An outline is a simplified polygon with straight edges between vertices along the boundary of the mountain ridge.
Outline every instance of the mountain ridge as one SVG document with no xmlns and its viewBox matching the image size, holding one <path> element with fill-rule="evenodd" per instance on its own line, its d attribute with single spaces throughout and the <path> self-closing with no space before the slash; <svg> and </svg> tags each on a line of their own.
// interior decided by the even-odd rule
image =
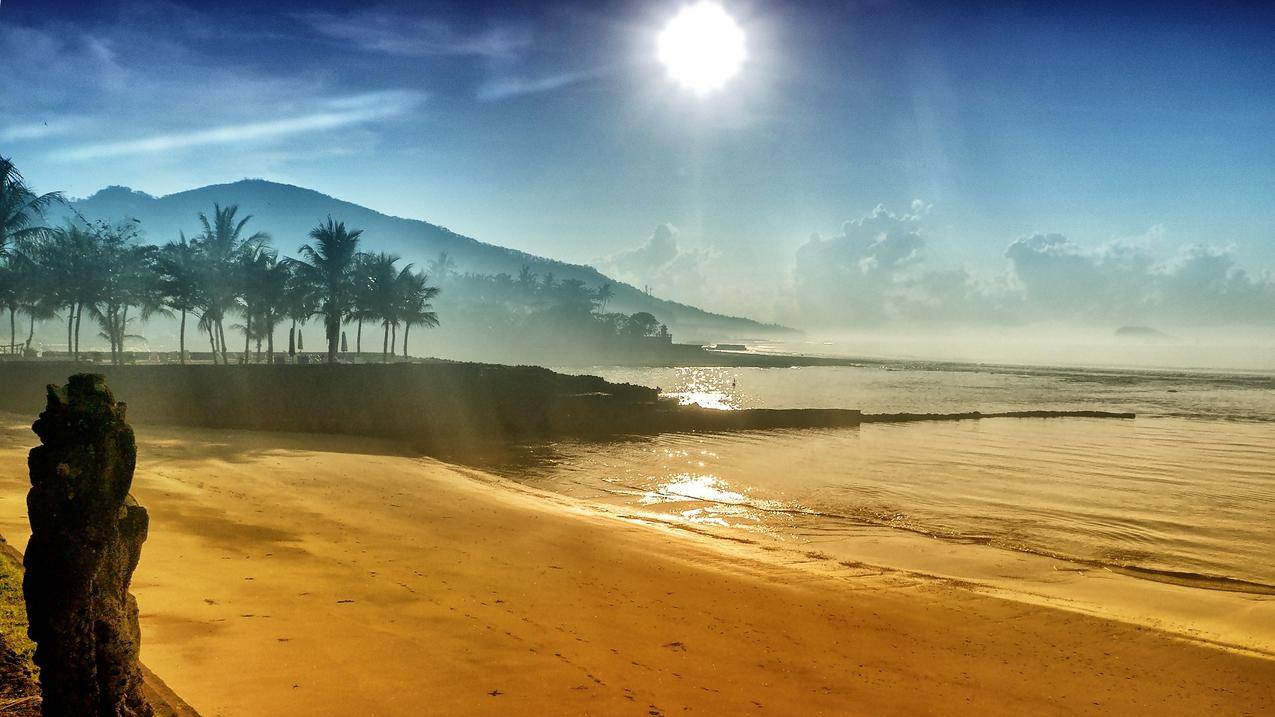
<svg viewBox="0 0 1275 717">
<path fill-rule="evenodd" d="M 457 271 L 485 274 L 516 273 L 525 265 L 541 276 L 551 272 L 557 279 L 577 278 L 591 287 L 610 282 L 615 293 L 609 307 L 623 312 L 648 311 L 684 338 L 703 340 L 727 337 L 766 336 L 797 333 L 792 329 L 743 317 L 725 315 L 650 295 L 627 283 L 610 278 L 592 266 L 570 263 L 478 240 L 424 220 L 390 215 L 307 188 L 263 179 L 244 179 L 233 182 L 209 185 L 158 196 L 120 185 L 110 185 L 84 198 L 69 201 L 79 213 L 92 220 L 138 219 L 146 241 L 159 244 L 177 238 L 180 231 L 189 236 L 197 232 L 199 212 L 209 213 L 214 203 L 239 205 L 241 216 L 253 215 L 249 231 L 266 231 L 279 251 L 292 256 L 307 239 L 308 230 L 329 216 L 363 231 L 367 248 L 390 252 L 420 267 L 444 250 L 456 261 Z"/>
</svg>

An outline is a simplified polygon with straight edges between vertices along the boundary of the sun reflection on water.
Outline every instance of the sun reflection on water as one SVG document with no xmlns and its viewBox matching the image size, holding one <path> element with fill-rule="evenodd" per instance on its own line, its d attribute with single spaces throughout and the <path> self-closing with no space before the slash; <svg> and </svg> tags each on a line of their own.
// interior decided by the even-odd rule
<svg viewBox="0 0 1275 717">
<path fill-rule="evenodd" d="M 740 394 L 737 389 L 737 374 L 735 370 L 717 367 L 695 367 L 677 369 L 677 382 L 672 390 L 665 390 L 665 395 L 675 398 L 683 405 L 698 405 L 704 408 L 719 410 L 733 410 L 741 408 Z"/>
<path fill-rule="evenodd" d="M 680 474 L 657 487 L 655 491 L 648 491 L 640 501 L 643 505 L 690 500 L 698 500 L 724 504 L 744 504 L 748 500 L 743 494 L 727 490 L 724 482 L 714 476 L 702 475 Z"/>
<path fill-rule="evenodd" d="M 640 494 L 639 503 L 645 506 L 662 507 L 666 515 L 694 524 L 709 525 L 726 528 L 764 529 L 758 507 L 750 496 L 730 489 L 726 482 L 715 476 L 706 474 L 680 473 L 661 480 L 653 489 Z"/>
</svg>

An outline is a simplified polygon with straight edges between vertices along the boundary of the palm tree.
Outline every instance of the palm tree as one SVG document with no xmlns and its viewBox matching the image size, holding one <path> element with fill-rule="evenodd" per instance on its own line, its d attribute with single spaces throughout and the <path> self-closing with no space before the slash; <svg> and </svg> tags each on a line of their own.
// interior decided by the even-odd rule
<svg viewBox="0 0 1275 717">
<path fill-rule="evenodd" d="M 11 160 L 0 156 L 0 259 L 5 261 L 0 267 L 0 301 L 10 313 L 10 334 L 9 353 L 16 353 L 16 316 L 23 301 L 23 265 L 27 260 L 20 254 L 37 240 L 48 236 L 49 230 L 42 223 L 44 210 L 53 202 L 62 198 L 57 192 L 38 196 L 31 191 Z"/>
<path fill-rule="evenodd" d="M 22 343 L 22 354 L 30 350 L 37 323 L 58 317 L 58 308 L 62 305 L 55 277 L 44 262 L 49 253 L 50 239 L 45 239 L 28 242 L 24 253 L 11 252 L 4 271 L 12 280 L 16 288 L 17 309 L 27 316 L 29 321 L 27 338 Z M 11 345 L 13 342 L 13 327 L 11 322 Z M 11 346 L 11 351 L 17 353 L 17 346 Z M 0 285 L 7 283 L 0 278 Z"/>
<path fill-rule="evenodd" d="M 289 355 L 294 356 L 297 350 L 303 349 L 298 331 L 298 323 L 304 324 L 307 320 L 318 312 L 319 298 L 317 287 L 307 280 L 301 269 L 300 263 L 293 260 L 281 262 L 287 269 L 282 306 L 282 316 L 292 320 L 289 332 Z"/>
<path fill-rule="evenodd" d="M 238 298 L 242 304 L 241 311 L 244 317 L 243 331 L 245 340 L 243 356 L 243 363 L 249 363 L 252 338 L 257 338 L 259 343 L 263 334 L 261 325 L 254 325 L 254 319 L 264 320 L 265 306 L 270 298 L 264 295 L 276 288 L 271 282 L 274 278 L 274 270 L 278 263 L 277 253 L 270 250 L 258 241 L 244 246 L 238 254 L 238 260 L 235 270 L 235 278 L 238 285 Z"/>
<path fill-rule="evenodd" d="M 435 258 L 427 262 L 427 266 L 429 273 L 437 277 L 441 281 L 443 281 L 456 272 L 457 262 L 445 251 L 441 251 Z"/>
<path fill-rule="evenodd" d="M 53 231 L 38 255 L 38 260 L 53 289 L 53 299 L 61 306 L 67 308 L 67 352 L 75 360 L 79 359 L 80 326 L 84 307 L 95 305 L 106 278 L 105 268 L 98 258 L 102 251 L 100 238 L 81 219 L 80 223 L 70 223 Z"/>
<path fill-rule="evenodd" d="M 28 335 L 24 343 L 24 353 L 31 350 L 37 323 L 60 318 L 57 305 L 41 301 L 37 301 L 24 307 L 24 312 L 28 314 L 29 322 Z"/>
<path fill-rule="evenodd" d="M 0 156 L 0 257 L 4 257 L 13 249 L 22 247 L 25 243 L 48 236 L 50 230 L 42 224 L 43 212 L 52 202 L 61 200 L 61 194 L 56 192 L 38 195 L 31 191 L 10 159 Z"/>
<path fill-rule="evenodd" d="M 321 312 L 324 316 L 328 347 L 328 362 L 336 363 L 339 344 L 339 336 L 344 314 L 351 307 L 353 290 L 352 269 L 357 252 L 361 230 L 347 230 L 344 224 L 329 217 L 325 223 L 315 227 L 309 234 L 314 243 L 302 246 L 299 251 L 301 258 L 297 265 L 301 275 L 317 289 L 321 298 Z"/>
<path fill-rule="evenodd" d="M 414 273 L 409 271 L 399 276 L 398 289 L 400 305 L 397 312 L 404 324 L 403 358 L 408 358 L 408 341 L 410 329 L 413 325 L 435 327 L 439 325 L 438 317 L 430 301 L 439 295 L 440 291 L 438 287 L 429 285 L 427 275 L 423 273 Z"/>
<path fill-rule="evenodd" d="M 245 297 L 256 306 L 252 325 L 256 326 L 257 353 L 260 361 L 262 337 L 266 342 L 266 362 L 274 364 L 274 337 L 276 326 L 280 320 L 287 317 L 292 270 L 288 260 L 280 260 L 275 252 L 268 252 L 264 261 L 254 274 L 252 283 L 245 287 Z"/>
<path fill-rule="evenodd" d="M 21 307 L 23 296 L 21 286 L 21 277 L 20 270 L 16 267 L 14 258 L 10 256 L 0 267 L 0 306 L 8 310 L 9 314 L 10 337 L 5 354 L 16 355 L 16 316 Z"/>
<path fill-rule="evenodd" d="M 102 337 L 108 339 L 113 364 L 122 363 L 125 340 L 132 337 L 126 332 L 130 323 L 129 312 L 137 308 L 143 321 L 155 313 L 164 311 L 162 295 L 153 267 L 158 248 L 153 246 L 140 246 L 136 244 L 138 234 L 135 219 L 114 225 L 98 222 L 94 232 L 100 241 L 100 250 L 94 259 L 103 270 L 105 280 L 95 302 L 88 307 L 102 329 Z"/>
<path fill-rule="evenodd" d="M 590 313 L 594 307 L 594 303 L 597 299 L 595 293 L 588 290 L 584 282 L 578 279 L 563 279 L 553 290 L 553 298 L 557 304 L 557 308 L 564 314 L 584 315 Z"/>
<path fill-rule="evenodd" d="M 356 256 L 353 271 L 354 290 L 353 303 L 350 318 L 356 322 L 356 355 L 361 354 L 361 340 L 364 322 L 377 320 L 373 308 L 375 285 L 370 274 L 371 268 L 371 257 L 367 254 L 361 253 Z"/>
<path fill-rule="evenodd" d="M 47 237 L 30 243 L 20 262 L 16 264 L 19 274 L 19 284 L 22 303 L 21 310 L 29 318 L 28 335 L 23 345 L 24 353 L 32 348 L 36 323 L 58 318 L 58 310 L 62 306 L 63 294 L 55 273 L 51 268 L 48 262 L 53 246 L 53 240 Z"/>
<path fill-rule="evenodd" d="M 382 252 L 377 254 L 367 255 L 360 263 L 366 283 L 366 288 L 362 297 L 364 302 L 358 309 L 360 317 L 381 321 L 383 328 L 383 361 L 387 361 L 391 351 L 390 339 L 392 326 L 397 324 L 397 303 L 398 277 L 400 273 L 410 271 L 410 266 L 398 271 L 395 266 L 399 260 L 398 256 Z"/>
<path fill-rule="evenodd" d="M 161 294 L 166 305 L 171 309 L 180 313 L 179 338 L 179 362 L 186 364 L 186 346 L 185 342 L 187 315 L 198 310 L 202 306 L 203 298 L 199 281 L 200 271 L 200 254 L 198 246 L 189 242 L 183 233 L 179 233 L 179 240 L 166 243 L 160 250 L 156 262 Z"/>
<path fill-rule="evenodd" d="M 517 279 L 518 285 L 525 290 L 530 289 L 536 282 L 536 274 L 532 272 L 529 266 L 524 264 L 520 270 Z"/>
<path fill-rule="evenodd" d="M 598 309 L 600 312 L 604 312 L 610 300 L 614 297 L 615 293 L 610 283 L 603 283 L 598 288 L 596 292 L 596 298 L 599 304 Z"/>
<path fill-rule="evenodd" d="M 251 215 L 236 221 L 237 205 L 221 206 L 215 202 L 212 221 L 203 212 L 198 215 L 203 231 L 195 238 L 203 258 L 203 270 L 200 282 L 205 300 L 204 315 L 200 320 L 211 332 L 215 361 L 219 349 L 222 363 L 228 363 L 224 325 L 225 315 L 237 306 L 237 282 L 232 280 L 241 255 L 247 247 L 263 245 L 269 241 L 269 235 L 260 231 L 244 237 L 244 229 Z"/>
</svg>

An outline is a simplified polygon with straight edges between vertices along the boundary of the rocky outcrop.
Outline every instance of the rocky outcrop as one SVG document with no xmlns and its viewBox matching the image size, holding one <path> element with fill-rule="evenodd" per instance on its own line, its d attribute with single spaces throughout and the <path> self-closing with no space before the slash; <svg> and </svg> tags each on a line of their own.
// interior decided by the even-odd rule
<svg viewBox="0 0 1275 717">
<path fill-rule="evenodd" d="M 29 621 L 29 635 L 36 644 L 34 660 L 39 669 L 45 717 L 146 716 L 154 714 L 142 693 L 142 675 L 138 661 L 140 638 L 137 603 L 128 590 L 148 529 L 148 512 L 129 495 L 136 459 L 134 435 L 125 421 L 125 404 L 117 403 L 100 375 L 80 374 L 71 377 L 65 387 L 48 386 L 46 408 L 32 427 L 43 443 L 29 453 L 31 488 L 27 500 L 32 533 L 24 558 L 26 572 L 23 585 Z"/>
</svg>

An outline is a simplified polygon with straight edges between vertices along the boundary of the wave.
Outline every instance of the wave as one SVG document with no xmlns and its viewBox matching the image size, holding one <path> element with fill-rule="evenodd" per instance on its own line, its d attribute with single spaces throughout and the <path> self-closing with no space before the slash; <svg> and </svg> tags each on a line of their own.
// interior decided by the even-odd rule
<svg viewBox="0 0 1275 717">
<path fill-rule="evenodd" d="M 719 500 L 673 491 L 663 491 L 659 493 L 672 499 L 689 500 L 731 508 L 748 508 L 761 513 L 819 520 L 839 520 L 862 526 L 880 527 L 905 532 L 951 543 L 973 545 L 985 545 L 993 548 L 1058 560 L 1087 568 L 1107 570 L 1140 579 L 1201 589 L 1268 596 L 1275 596 L 1275 584 L 1216 574 L 1149 566 L 1141 564 L 1081 557 L 1030 545 L 1011 543 L 993 536 L 979 535 L 934 529 L 903 522 L 898 513 L 883 517 L 874 516 L 869 510 L 854 515 L 779 504 L 771 501 Z M 609 488 L 606 492 L 622 495 L 647 495 L 652 492 L 627 488 L 620 490 Z"/>
</svg>

